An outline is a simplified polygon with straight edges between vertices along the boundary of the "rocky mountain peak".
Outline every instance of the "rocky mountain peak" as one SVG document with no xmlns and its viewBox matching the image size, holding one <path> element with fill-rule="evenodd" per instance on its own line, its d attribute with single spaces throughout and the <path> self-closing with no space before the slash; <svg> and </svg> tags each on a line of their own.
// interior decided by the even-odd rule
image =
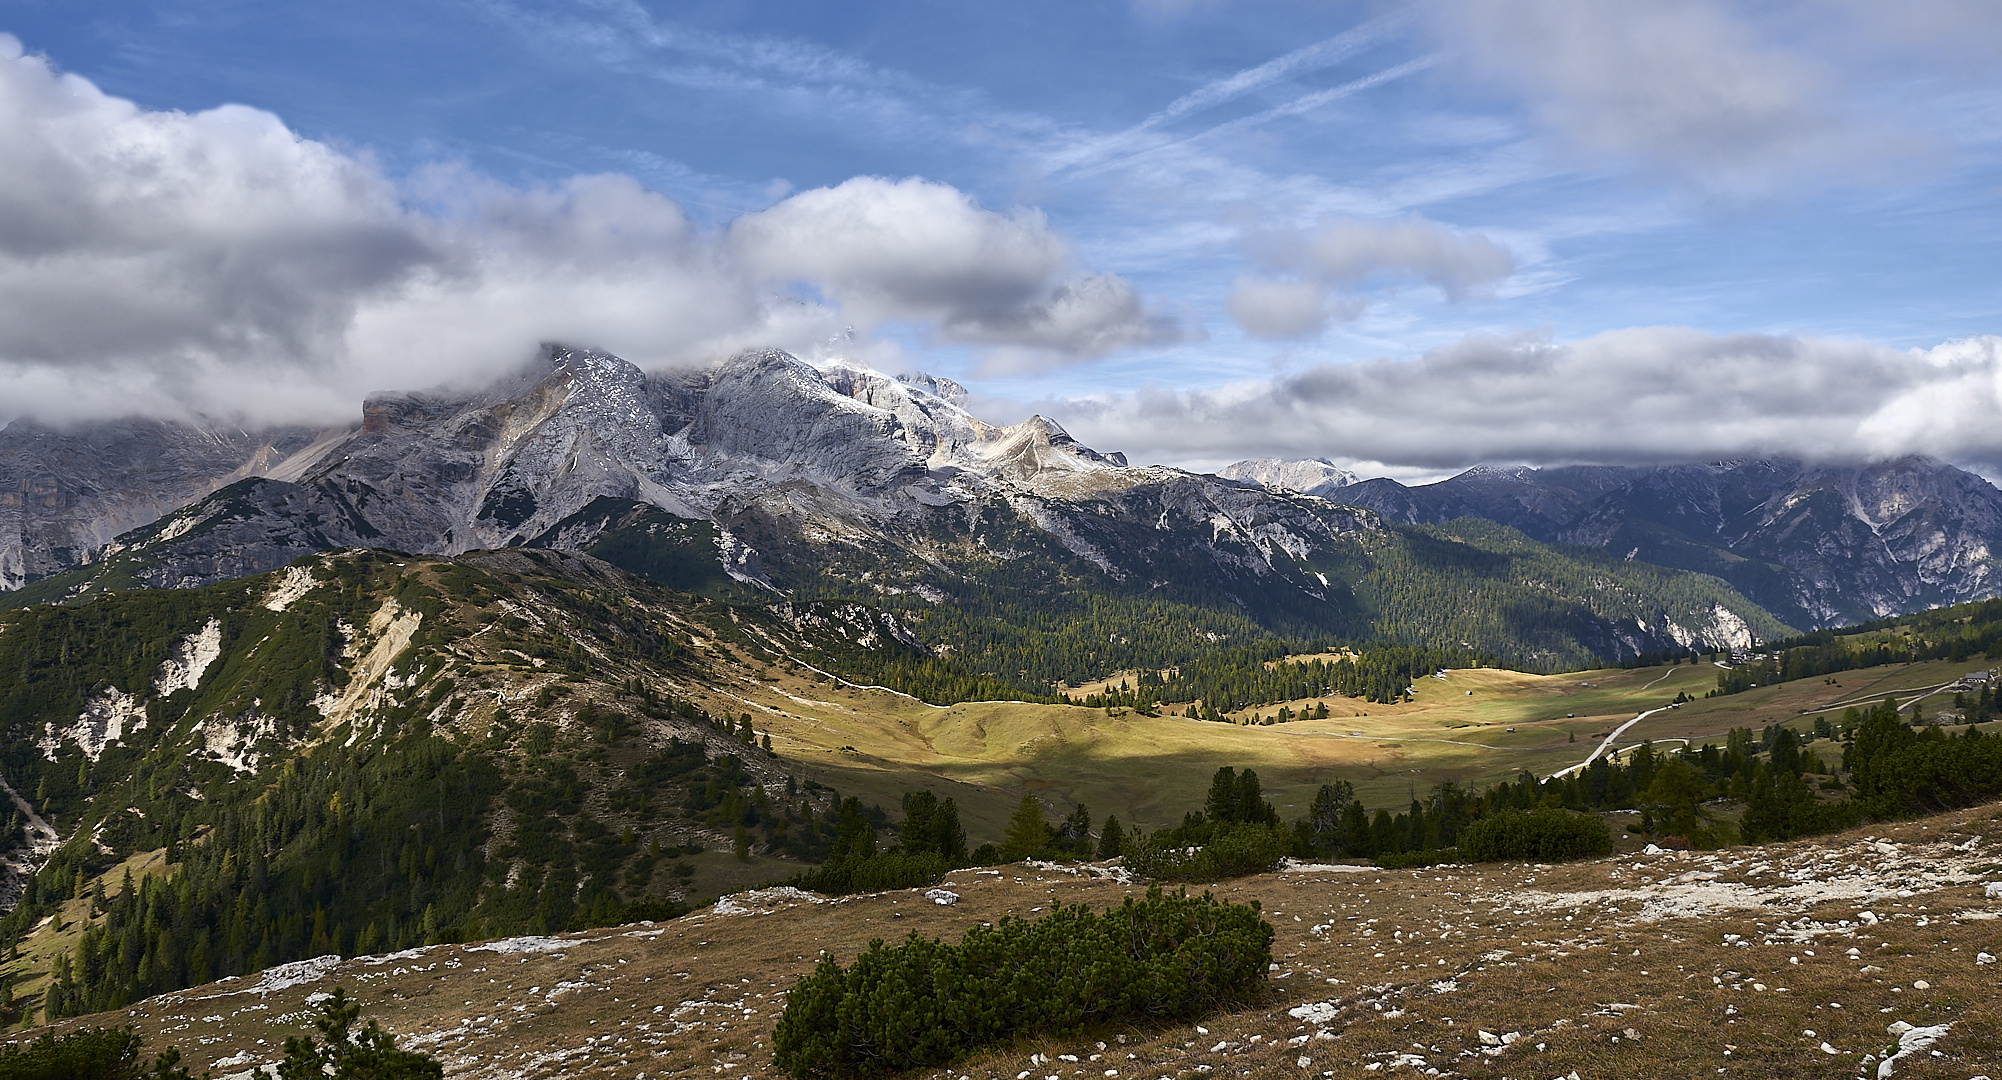
<svg viewBox="0 0 2002 1080">
<path fill-rule="evenodd" d="M 949 403 L 963 407 L 969 396 L 967 389 L 953 380 L 921 372 L 898 374 L 897 379 L 902 382 L 916 386 Z"/>
<path fill-rule="evenodd" d="M 8 591 L 80 563 L 119 534 L 148 523 L 237 480 L 275 467 L 313 442 L 316 433 L 308 428 L 287 427 L 248 431 L 232 426 L 135 418 L 57 428 L 22 417 L 0 429 L 0 591 Z"/>
<path fill-rule="evenodd" d="M 1492 482 L 1528 483 L 1534 479 L 1539 470 L 1523 465 L 1496 465 L 1483 464 L 1470 467 L 1454 479 L 1473 480 Z"/>
<path fill-rule="evenodd" d="M 1050 473 L 1079 473 L 1127 467 L 1123 455 L 1102 454 L 1079 443 L 1056 422 L 1040 415 L 1033 415 L 1018 424 L 991 430 L 979 443 L 970 448 L 973 454 L 1014 479 L 1032 481 Z"/>
<path fill-rule="evenodd" d="M 1230 479 L 1256 482 L 1270 489 L 1281 489 L 1339 499 L 1333 492 L 1359 482 L 1356 474 L 1336 466 L 1324 459 L 1296 460 L 1262 458 L 1236 462 L 1219 471 L 1218 475 Z"/>
</svg>

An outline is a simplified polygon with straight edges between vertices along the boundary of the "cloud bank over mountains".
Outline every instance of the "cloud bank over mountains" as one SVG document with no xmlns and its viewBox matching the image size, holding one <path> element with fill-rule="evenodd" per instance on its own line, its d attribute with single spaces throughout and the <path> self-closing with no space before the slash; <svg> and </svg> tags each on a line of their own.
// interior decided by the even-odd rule
<svg viewBox="0 0 2002 1080">
<path fill-rule="evenodd" d="M 1444 472 L 1480 463 L 1651 463 L 1781 455 L 1826 460 L 1882 459 L 1920 452 L 2002 474 L 2002 338 L 1981 337 L 1908 352 L 1866 343 L 1751 334 L 1718 336 L 1680 327 L 1624 329 L 1565 344 L 1537 337 L 1473 337 L 1412 359 L 1312 366 L 1282 377 L 1212 391 L 1142 390 L 1133 393 L 1037 403 L 1087 444 L 1122 450 L 1136 460 L 1177 460 L 1213 466 L 1252 456 L 1334 457 L 1338 463 Z"/>
<path fill-rule="evenodd" d="M 429 167 L 399 187 L 363 156 L 298 136 L 273 114 L 237 105 L 191 114 L 146 110 L 25 54 L 12 37 L 0 37 L 0 243 L 0 421 L 23 413 L 54 421 L 125 414 L 309 421 L 348 418 L 366 391 L 479 381 L 521 361 L 545 339 L 601 346 L 648 365 L 700 362 L 759 344 L 805 353 L 846 328 L 914 324 L 926 336 L 990 349 L 994 362 L 1019 367 L 1062 363 L 1183 336 L 1179 323 L 1152 308 L 1124 277 L 1086 271 L 1039 212 L 993 212 L 946 184 L 861 177 L 799 194 L 710 231 L 695 226 L 681 205 L 623 175 L 582 176 L 528 191 L 496 184 L 460 167 Z"/>
</svg>

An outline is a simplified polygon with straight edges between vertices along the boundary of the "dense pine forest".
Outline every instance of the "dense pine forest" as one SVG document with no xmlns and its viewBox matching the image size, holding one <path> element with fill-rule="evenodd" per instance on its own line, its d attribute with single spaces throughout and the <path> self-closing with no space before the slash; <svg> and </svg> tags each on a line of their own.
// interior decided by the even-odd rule
<svg viewBox="0 0 2002 1080">
<path fill-rule="evenodd" d="M 1871 667 L 1935 660 L 1964 661 L 1977 657 L 1992 657 L 2002 650 L 2002 598 L 1881 620 L 1838 630 L 1826 630 L 1776 642 L 1768 649 L 1769 655 L 1720 674 L 1718 688 L 1722 694 L 1740 693 L 1753 687 Z"/>
<path fill-rule="evenodd" d="M 940 577 L 923 587 L 857 592 L 849 574 L 813 562 L 772 571 L 794 600 L 832 606 L 863 604 L 893 613 L 938 653 L 933 662 L 884 660 L 883 683 L 936 702 L 997 697 L 1049 700 L 1052 693 L 1120 671 L 1190 668 L 1221 648 L 1264 660 L 1341 645 L 1439 648 L 1524 670 L 1553 671 L 1613 664 L 1655 648 L 1669 621 L 1702 635 L 1719 604 L 1741 614 L 1762 641 L 1794 633 L 1716 578 L 1614 559 L 1598 549 L 1548 546 L 1490 521 L 1464 519 L 1440 526 L 1395 526 L 1339 538 L 1332 548 L 1302 563 L 1278 552 L 1270 569 L 1221 584 L 1213 567 L 1161 559 L 1156 577 L 1142 582 L 1083 567 L 1038 531 L 1015 526 L 987 538 L 1008 557 L 956 550 L 955 559 L 978 562 L 979 573 Z M 636 525 L 604 532 L 588 551 L 633 572 L 671 582 L 687 580 L 686 539 L 658 524 L 653 510 Z M 718 596 L 744 594 L 718 582 L 709 590 Z"/>
</svg>

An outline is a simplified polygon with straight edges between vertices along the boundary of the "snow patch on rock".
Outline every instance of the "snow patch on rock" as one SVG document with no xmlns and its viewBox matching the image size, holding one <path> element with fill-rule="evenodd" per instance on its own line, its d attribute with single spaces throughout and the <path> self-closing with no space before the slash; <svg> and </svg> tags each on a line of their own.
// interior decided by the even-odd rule
<svg viewBox="0 0 2002 1080">
<path fill-rule="evenodd" d="M 257 984 L 248 988 L 195 998 L 191 1000 L 208 1000 L 221 997 L 254 994 L 262 997 L 294 987 L 321 981 L 334 972 L 344 959 L 336 954 L 328 954 L 310 959 L 277 965 L 265 970 Z"/>
<path fill-rule="evenodd" d="M 769 914 L 784 907 L 799 903 L 817 904 L 826 902 L 824 898 L 790 886 L 781 886 L 767 889 L 757 889 L 721 897 L 710 910 L 715 915 L 734 916 Z"/>
<path fill-rule="evenodd" d="M 574 942 L 543 936 L 523 936 L 467 946 L 465 951 L 487 951 L 507 955 L 525 955 L 561 951 L 574 946 Z"/>
</svg>

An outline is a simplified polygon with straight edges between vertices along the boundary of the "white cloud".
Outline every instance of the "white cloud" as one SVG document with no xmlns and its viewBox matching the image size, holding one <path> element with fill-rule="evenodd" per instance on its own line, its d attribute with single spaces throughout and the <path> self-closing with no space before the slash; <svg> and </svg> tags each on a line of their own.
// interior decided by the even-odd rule
<svg viewBox="0 0 2002 1080">
<path fill-rule="evenodd" d="M 546 339 L 603 347 L 650 366 L 705 360 L 756 344 L 809 353 L 844 326 L 903 320 L 955 341 L 1025 350 L 1045 365 L 1180 337 L 1177 325 L 1148 309 L 1126 279 L 1076 268 L 1069 248 L 1038 212 L 990 213 L 945 184 L 867 179 L 799 194 L 714 232 L 695 228 L 679 204 L 623 175 L 584 176 L 528 191 L 496 184 L 462 168 L 430 167 L 399 187 L 368 160 L 298 136 L 270 113 L 235 105 L 192 114 L 146 110 L 55 69 L 0 35 L 0 387 L 0 423 L 25 412 L 56 421 L 130 413 L 312 422 L 348 418 L 368 391 L 478 382 L 517 365 Z"/>
<path fill-rule="evenodd" d="M 1478 233 L 1461 233 L 1415 216 L 1397 222 L 1377 223 L 1348 219 L 1336 221 L 1305 239 L 1303 252 L 1297 260 L 1304 268 L 1333 283 L 1354 283 L 1385 272 L 1407 272 L 1437 287 L 1452 301 L 1488 293 L 1513 271 L 1513 260 L 1506 250 Z"/>
<path fill-rule="evenodd" d="M 2002 460 L 2002 337 L 1980 337 L 1913 352 L 1859 342 L 1749 334 L 1718 336 L 1682 328 L 1652 327 L 1616 331 L 1561 345 L 1537 337 L 1473 337 L 1413 359 L 1322 365 L 1280 379 L 1203 392 L 1156 390 L 1035 405 L 1091 445 L 1126 451 L 1135 460 L 1192 461 L 1276 456 L 1374 462 L 1410 469 L 1448 469 L 1484 462 L 1619 463 L 1788 455 L 1820 459 L 1873 459 L 1918 452 L 1977 466 Z"/>
<path fill-rule="evenodd" d="M 945 339 L 1043 353 L 1042 367 L 1065 358 L 1100 356 L 1129 346 L 1177 341 L 1183 335 L 1172 318 L 1149 311 L 1130 282 L 1114 275 L 1077 273 L 1068 247 L 1037 211 L 999 213 L 981 208 L 971 197 L 949 186 L 914 178 L 898 181 L 859 176 L 834 187 L 802 192 L 766 210 L 742 216 L 729 226 L 728 250 L 758 277 L 775 282 L 811 282 L 853 316 L 865 322 L 905 320 L 933 323 Z M 1019 371 L 1019 362 L 1001 365 Z"/>
<path fill-rule="evenodd" d="M 1589 154 L 1609 156 L 1663 170 L 1705 191 L 1734 195 L 1762 193 L 1786 178 L 1857 152 L 1857 131 L 1845 125 L 1829 107 L 1838 87 L 1834 73 L 1803 53 L 1764 41 L 1755 26 L 1719 0 L 1657 0 L 1636 4 L 1580 0 L 1431 0 L 1437 30 L 1469 59 L 1471 72 L 1522 96 L 1533 114 L 1575 147 Z"/>
<path fill-rule="evenodd" d="M 1317 281 L 1271 279 L 1239 276 L 1235 281 L 1226 302 L 1228 313 L 1248 335 L 1263 340 L 1285 340 L 1306 337 L 1321 332 L 1333 313 L 1328 306 L 1325 286 Z"/>
<path fill-rule="evenodd" d="M 403 218 L 392 189 L 362 163 L 294 135 L 268 113 L 231 105 L 195 115 L 147 112 L 22 54 L 18 41 L 0 36 L 0 193 L 0 356 L 89 365 L 255 351 L 311 351 L 335 337 L 358 296 L 390 284 L 436 256 Z"/>
<path fill-rule="evenodd" d="M 1039 212 L 1001 214 L 983 209 L 969 196 L 949 186 L 914 178 L 898 181 L 859 176 L 834 187 L 805 191 L 762 211 L 744 215 L 730 225 L 729 248 L 756 275 L 778 281 L 811 281 L 849 308 L 876 318 L 959 318 L 1013 309 L 1036 299 L 1069 262 L 1070 252 Z"/>
<path fill-rule="evenodd" d="M 1354 319 L 1368 306 L 1364 297 L 1334 294 L 1338 289 L 1411 276 L 1439 288 L 1450 301 L 1488 295 L 1515 270 L 1510 252 L 1480 233 L 1461 232 L 1414 215 L 1399 221 L 1383 222 L 1339 218 L 1310 231 L 1288 229 L 1260 231 L 1249 238 L 1246 246 L 1253 261 L 1266 271 L 1291 276 L 1279 278 L 1239 277 L 1225 305 L 1233 318 L 1249 335 L 1264 339 L 1301 338 L 1318 333 L 1331 318 Z"/>
</svg>

